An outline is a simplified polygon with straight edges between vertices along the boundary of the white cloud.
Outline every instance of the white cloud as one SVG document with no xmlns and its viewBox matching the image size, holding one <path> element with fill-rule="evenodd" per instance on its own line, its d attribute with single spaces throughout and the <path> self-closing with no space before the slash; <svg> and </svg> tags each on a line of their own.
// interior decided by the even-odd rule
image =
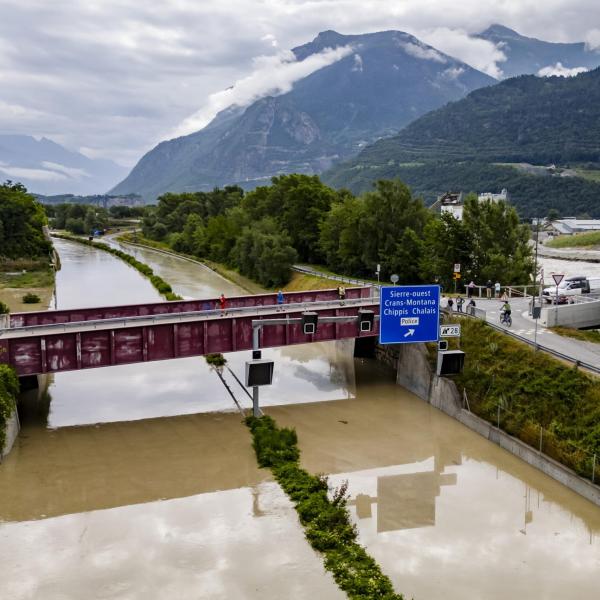
<svg viewBox="0 0 600 600">
<path fill-rule="evenodd" d="M 69 179 L 65 174 L 54 171 L 21 167 L 5 166 L 0 166 L 0 172 L 1 172 L 10 177 L 27 179 L 35 181 L 46 181 L 48 182 L 65 181 Z"/>
<path fill-rule="evenodd" d="M 231 0 L 227 2 L 199 2 L 195 0 L 167 0 L 156 3 L 141 3 L 137 0 L 52 0 L 0 0 L 0 132 L 46 136 L 71 148 L 84 148 L 87 155 L 103 156 L 130 165 L 196 110 L 215 101 L 210 98 L 255 70 L 252 58 L 307 43 L 320 31 L 334 28 L 341 33 L 364 33 L 394 29 L 410 33 L 448 55 L 454 56 L 495 77 L 501 77 L 503 54 L 495 45 L 468 36 L 498 22 L 529 36 L 555 41 L 586 41 L 590 49 L 599 48 L 600 26 L 600 2 L 589 0 L 551 0 L 543 4 L 537 0 L 402 0 Z"/>
<path fill-rule="evenodd" d="M 426 60 L 430 60 L 441 63 L 446 63 L 447 59 L 434 49 L 419 45 L 420 44 L 409 42 L 399 42 L 399 45 L 404 49 L 406 53 L 416 58 Z"/>
<path fill-rule="evenodd" d="M 561 62 L 558 62 L 554 65 L 550 65 L 543 68 L 538 71 L 537 75 L 544 77 L 556 76 L 565 77 L 572 77 L 584 72 L 588 72 L 588 69 L 584 67 L 576 67 L 572 68 L 564 67 Z"/>
<path fill-rule="evenodd" d="M 419 37 L 440 50 L 497 79 L 502 77 L 501 63 L 506 60 L 505 54 L 492 42 L 471 36 L 462 29 L 450 29 L 443 27 L 419 32 Z"/>
<path fill-rule="evenodd" d="M 586 45 L 586 49 L 590 51 L 600 52 L 600 29 L 592 29 L 585 34 L 584 40 Z"/>
<path fill-rule="evenodd" d="M 442 73 L 442 77 L 449 80 L 455 80 L 459 78 L 465 71 L 464 67 L 452 67 L 445 69 Z"/>
<path fill-rule="evenodd" d="M 353 72 L 363 72 L 363 62 L 362 58 L 359 54 L 355 54 L 353 58 L 354 58 L 354 63 L 352 69 Z"/>
<path fill-rule="evenodd" d="M 197 131 L 207 125 L 217 113 L 231 106 L 246 106 L 258 99 L 270 95 L 279 95 L 291 90 L 294 82 L 324 67 L 340 60 L 352 53 L 352 47 L 345 46 L 334 49 L 328 48 L 322 52 L 312 55 L 301 61 L 297 61 L 293 53 L 289 51 L 280 53 L 275 56 L 261 56 L 254 60 L 254 71 L 225 90 L 210 95 L 205 105 L 199 110 L 183 121 L 173 133 L 173 137 L 182 136 Z"/>
<path fill-rule="evenodd" d="M 56 163 L 48 161 L 43 161 L 42 166 L 50 170 L 58 172 L 68 176 L 70 178 L 78 180 L 82 179 L 86 177 L 90 177 L 90 174 L 83 169 L 68 167 L 59 163 Z"/>
</svg>

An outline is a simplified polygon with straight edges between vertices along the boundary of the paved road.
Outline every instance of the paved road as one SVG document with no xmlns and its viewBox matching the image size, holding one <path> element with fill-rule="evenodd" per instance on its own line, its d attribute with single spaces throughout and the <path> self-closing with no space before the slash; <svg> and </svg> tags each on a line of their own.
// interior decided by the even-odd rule
<svg viewBox="0 0 600 600">
<path fill-rule="evenodd" d="M 540 346 L 558 352 L 578 361 L 600 368 L 600 344 L 582 341 L 559 335 L 538 324 L 537 337 L 537 342 Z M 510 329 L 511 333 L 523 339 L 531 341 L 535 341 L 535 322 L 528 314 L 528 306 L 529 300 L 519 299 L 511 299 L 513 324 Z M 502 301 L 496 300 L 475 299 L 477 307 L 486 311 L 486 321 L 499 326 L 499 318 Z"/>
</svg>

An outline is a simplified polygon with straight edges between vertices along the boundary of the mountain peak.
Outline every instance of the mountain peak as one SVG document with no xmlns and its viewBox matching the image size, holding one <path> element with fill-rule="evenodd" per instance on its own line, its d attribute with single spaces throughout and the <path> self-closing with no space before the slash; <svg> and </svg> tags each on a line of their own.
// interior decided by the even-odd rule
<svg viewBox="0 0 600 600">
<path fill-rule="evenodd" d="M 490 25 L 487 29 L 479 34 L 482 37 L 502 37 L 519 38 L 524 37 L 516 31 L 505 26 L 500 24 L 495 23 Z"/>
</svg>

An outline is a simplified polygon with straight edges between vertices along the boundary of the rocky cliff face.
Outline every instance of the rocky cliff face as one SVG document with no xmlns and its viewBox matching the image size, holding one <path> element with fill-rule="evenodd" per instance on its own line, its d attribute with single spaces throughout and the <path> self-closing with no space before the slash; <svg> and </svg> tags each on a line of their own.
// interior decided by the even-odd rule
<svg viewBox="0 0 600 600">
<path fill-rule="evenodd" d="M 244 108 L 228 109 L 204 129 L 191 135 L 162 143 L 143 157 L 126 179 L 113 189 L 113 193 L 141 193 L 148 202 L 167 191 L 205 190 L 231 183 L 252 187 L 282 172 L 319 173 L 338 161 L 355 155 L 368 143 L 397 132 L 410 121 L 430 110 L 462 97 L 472 90 L 493 83 L 492 78 L 402 32 L 394 31 L 348 36 L 327 30 L 311 42 L 293 50 L 299 61 L 328 48 L 346 47 L 352 50 L 343 58 L 296 82 L 292 90 L 280 96 L 263 98 Z"/>
</svg>

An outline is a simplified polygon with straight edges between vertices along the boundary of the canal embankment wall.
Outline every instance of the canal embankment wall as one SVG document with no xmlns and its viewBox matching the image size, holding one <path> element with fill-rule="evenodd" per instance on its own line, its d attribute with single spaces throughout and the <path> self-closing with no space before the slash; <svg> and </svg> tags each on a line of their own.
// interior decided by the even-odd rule
<svg viewBox="0 0 600 600">
<path fill-rule="evenodd" d="M 396 382 L 433 406 L 459 421 L 467 427 L 531 465 L 600 507 L 600 487 L 581 477 L 567 467 L 495 426 L 464 408 L 462 398 L 455 383 L 447 378 L 439 377 L 432 371 L 424 344 L 407 344 L 395 346 L 376 346 L 375 355 L 378 360 L 393 367 L 397 373 Z"/>
<path fill-rule="evenodd" d="M 5 439 L 4 446 L 0 455 L 0 461 L 9 454 L 20 432 L 20 424 L 17 410 L 15 409 L 11 415 L 6 421 L 5 426 Z"/>
</svg>

